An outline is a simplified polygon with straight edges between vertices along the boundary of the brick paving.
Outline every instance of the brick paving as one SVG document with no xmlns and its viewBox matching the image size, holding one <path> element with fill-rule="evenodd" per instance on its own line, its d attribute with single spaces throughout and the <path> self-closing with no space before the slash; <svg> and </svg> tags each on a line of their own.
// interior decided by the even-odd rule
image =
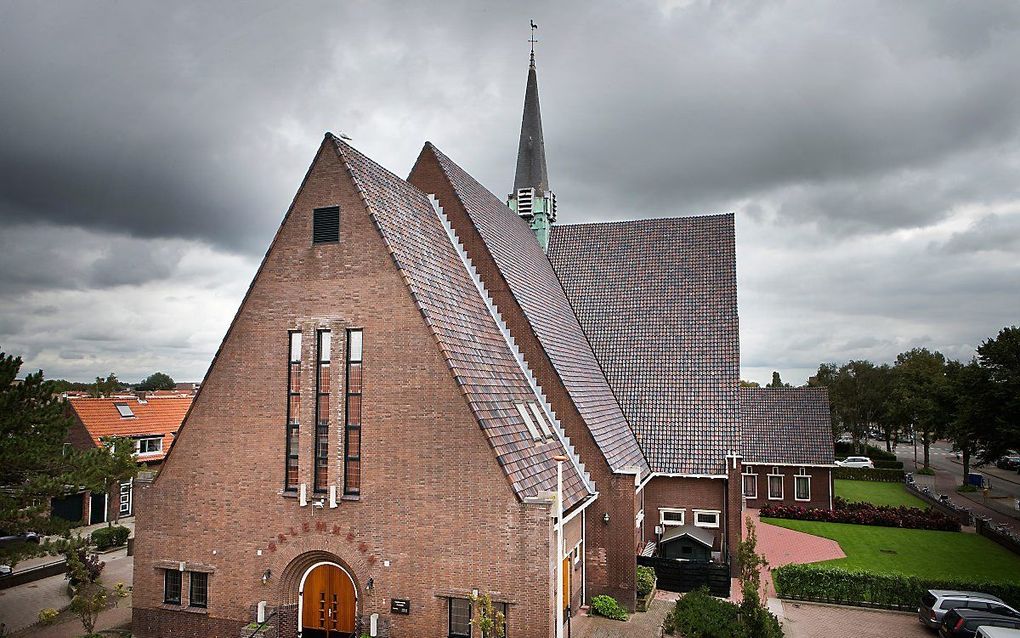
<svg viewBox="0 0 1020 638">
<path fill-rule="evenodd" d="M 748 509 L 745 513 L 744 533 L 746 537 L 746 518 L 751 518 L 755 524 L 758 540 L 758 551 L 765 556 L 772 569 L 783 565 L 808 563 L 842 558 L 846 556 L 836 541 L 760 522 L 758 510 Z M 762 579 L 766 581 L 769 597 L 775 597 L 775 590 L 769 573 L 764 573 Z"/>
<path fill-rule="evenodd" d="M 857 608 L 783 601 L 785 619 L 784 630 L 786 638 L 932 638 L 934 634 L 922 626 L 918 621 L 915 613 L 875 610 Z"/>
<path fill-rule="evenodd" d="M 631 615 L 627 621 L 617 621 L 595 616 L 578 615 L 572 619 L 571 635 L 580 638 L 657 638 L 662 635 L 661 631 L 663 620 L 672 607 L 677 594 L 666 592 L 668 600 L 664 600 L 659 597 L 658 592 L 651 604 L 648 612 L 636 613 Z"/>
</svg>

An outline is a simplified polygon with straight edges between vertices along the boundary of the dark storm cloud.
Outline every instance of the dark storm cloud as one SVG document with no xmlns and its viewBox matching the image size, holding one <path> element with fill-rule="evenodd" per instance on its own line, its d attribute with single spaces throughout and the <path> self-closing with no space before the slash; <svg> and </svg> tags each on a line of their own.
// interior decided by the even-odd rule
<svg viewBox="0 0 1020 638">
<path fill-rule="evenodd" d="M 1017 222 L 1020 204 L 1020 3 L 1005 1 L 823 2 L 668 0 L 640 2 L 446 2 L 42 3 L 0 0 L 0 309 L 0 336 L 57 373 L 89 377 L 115 369 L 140 375 L 161 367 L 200 377 L 326 130 L 349 133 L 357 146 L 399 174 L 407 173 L 424 140 L 430 139 L 500 196 L 512 183 L 527 60 L 528 18 L 539 23 L 538 65 L 550 178 L 564 223 L 736 210 L 744 365 L 809 368 L 818 361 L 860 356 L 887 359 L 922 337 L 951 352 L 963 352 L 1016 314 Z"/>
</svg>

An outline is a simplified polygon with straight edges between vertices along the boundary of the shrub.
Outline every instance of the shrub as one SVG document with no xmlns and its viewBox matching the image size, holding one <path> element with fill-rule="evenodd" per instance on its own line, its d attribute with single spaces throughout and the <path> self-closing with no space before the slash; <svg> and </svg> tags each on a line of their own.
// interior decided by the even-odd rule
<svg viewBox="0 0 1020 638">
<path fill-rule="evenodd" d="M 833 474 L 834 479 L 860 480 L 867 481 L 890 482 L 902 482 L 904 478 L 904 471 L 901 469 L 879 469 L 835 467 Z"/>
<path fill-rule="evenodd" d="M 125 544 L 130 533 L 129 529 L 123 526 L 114 526 L 97 529 L 91 533 L 91 541 L 99 551 L 120 546 Z"/>
<path fill-rule="evenodd" d="M 923 509 L 901 506 L 897 507 L 860 502 L 851 503 L 840 497 L 834 497 L 834 510 L 775 504 L 767 504 L 760 509 L 760 516 L 772 518 L 853 524 L 901 528 L 959 532 L 961 528 L 960 522 L 932 508 Z"/>
<path fill-rule="evenodd" d="M 38 618 L 39 624 L 47 625 L 51 624 L 55 620 L 59 613 L 57 609 L 51 608 L 45 608 L 39 611 Z"/>
<path fill-rule="evenodd" d="M 983 592 L 999 597 L 1012 606 L 1020 605 L 1020 582 L 978 582 L 950 579 L 931 579 L 899 574 L 881 574 L 851 571 L 839 568 L 807 564 L 789 564 L 773 570 L 773 579 L 778 594 L 781 598 L 812 600 L 845 604 L 915 609 L 922 595 L 929 589 L 945 589 Z"/>
<path fill-rule="evenodd" d="M 739 609 L 737 605 L 711 596 L 707 588 L 700 588 L 684 595 L 676 601 L 674 608 L 667 614 L 662 627 L 666 633 L 682 635 L 686 638 L 740 638 L 743 634 L 739 622 Z"/>
<path fill-rule="evenodd" d="M 65 578 L 69 580 L 71 586 L 76 587 L 82 584 L 87 584 L 97 582 L 106 564 L 95 555 L 88 553 L 87 548 L 82 546 L 70 549 L 65 553 L 66 565 Z"/>
<path fill-rule="evenodd" d="M 638 566 L 636 576 L 637 596 L 642 597 L 646 596 L 651 592 L 655 585 L 655 573 L 653 567 L 642 566 Z"/>
<path fill-rule="evenodd" d="M 607 595 L 599 595 L 592 598 L 590 610 L 593 614 L 616 620 L 627 620 L 628 616 L 628 612 L 612 597 Z"/>
<path fill-rule="evenodd" d="M 896 455 L 874 446 L 870 445 L 865 446 L 863 453 L 860 453 L 853 450 L 853 445 L 849 443 L 842 443 L 836 442 L 834 449 L 837 458 L 844 458 L 848 456 L 864 455 L 874 460 L 897 461 Z"/>
<path fill-rule="evenodd" d="M 873 461 L 876 469 L 889 469 L 904 470 L 904 463 L 898 460 L 892 461 L 888 460 L 874 459 Z"/>
<path fill-rule="evenodd" d="M 932 476 L 936 475 L 934 469 L 930 468 L 926 468 L 922 467 L 922 468 L 917 469 L 915 473 L 919 475 Z"/>
</svg>

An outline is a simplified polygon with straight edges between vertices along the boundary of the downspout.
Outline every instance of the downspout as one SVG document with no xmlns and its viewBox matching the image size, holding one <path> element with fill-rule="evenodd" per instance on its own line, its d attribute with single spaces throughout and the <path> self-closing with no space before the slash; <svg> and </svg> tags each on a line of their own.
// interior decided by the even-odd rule
<svg viewBox="0 0 1020 638">
<path fill-rule="evenodd" d="M 556 630 L 555 634 L 557 638 L 563 637 L 563 567 L 562 555 L 563 535 L 563 463 L 567 458 L 563 456 L 557 456 L 553 458 L 557 463 L 557 493 L 555 514 L 557 522 L 556 527 L 556 549 L 555 553 L 556 561 Z"/>
</svg>

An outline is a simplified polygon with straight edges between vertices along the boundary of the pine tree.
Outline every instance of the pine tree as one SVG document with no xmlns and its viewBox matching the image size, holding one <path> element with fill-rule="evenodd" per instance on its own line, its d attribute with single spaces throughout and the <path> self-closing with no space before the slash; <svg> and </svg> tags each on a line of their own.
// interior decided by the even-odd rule
<svg viewBox="0 0 1020 638">
<path fill-rule="evenodd" d="M 0 528 L 9 533 L 29 532 L 55 533 L 66 529 L 66 523 L 51 519 L 50 502 L 52 498 L 64 494 L 68 485 L 76 485 L 73 457 L 63 455 L 64 442 L 71 420 L 65 413 L 63 401 L 55 396 L 51 383 L 43 379 L 42 371 L 27 375 L 23 381 L 16 380 L 23 360 L 0 351 L 0 487 Z M 20 558 L 38 553 L 38 548 L 23 543 L 3 548 L 0 561 L 13 566 Z"/>
</svg>

